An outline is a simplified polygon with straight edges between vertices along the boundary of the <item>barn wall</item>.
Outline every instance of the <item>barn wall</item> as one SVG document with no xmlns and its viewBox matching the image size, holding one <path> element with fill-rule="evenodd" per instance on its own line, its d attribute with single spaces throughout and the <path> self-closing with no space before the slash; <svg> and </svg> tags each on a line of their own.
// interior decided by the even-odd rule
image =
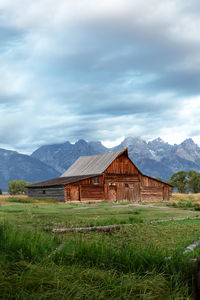
<svg viewBox="0 0 200 300">
<path fill-rule="evenodd" d="M 141 201 L 144 202 L 159 202 L 163 201 L 163 188 L 157 187 L 142 187 L 141 190 Z"/>
<path fill-rule="evenodd" d="M 147 187 L 163 187 L 167 185 L 164 183 L 149 177 L 145 175 L 140 174 L 139 177 L 140 177 L 141 185 Z"/>
<path fill-rule="evenodd" d="M 98 200 L 103 200 L 105 199 L 104 192 L 104 185 L 85 185 L 81 186 L 81 200 L 89 200 L 87 199 L 93 200 L 91 199 Z"/>
<path fill-rule="evenodd" d="M 99 184 L 94 184 L 94 177 L 82 180 L 73 184 L 69 184 L 65 186 L 66 201 L 71 201 L 75 202 L 84 201 L 102 201 L 100 200 L 114 201 L 147 202 L 166 201 L 170 199 L 171 193 L 171 187 L 165 184 L 147 176 L 141 174 L 138 170 L 127 157 L 126 155 L 122 155 L 113 162 L 103 175 L 98 176 L 99 180 Z"/>
<path fill-rule="evenodd" d="M 104 185 L 89 185 L 83 184 L 85 185 L 68 185 L 65 187 L 66 197 L 66 201 L 76 201 L 74 202 L 81 201 L 102 200 L 106 199 L 105 198 L 104 193 Z"/>
<path fill-rule="evenodd" d="M 130 183 L 138 182 L 139 180 L 139 179 L 138 175 L 132 174 L 127 175 L 125 174 L 116 174 L 118 175 L 110 174 L 106 174 L 105 177 L 105 183 L 115 182 Z"/>
<path fill-rule="evenodd" d="M 105 199 L 109 201 L 129 201 L 140 202 L 140 187 L 139 178 L 137 174 L 131 174 L 125 175 L 127 174 L 119 174 L 115 175 L 113 174 L 105 174 Z"/>
<path fill-rule="evenodd" d="M 70 185 L 93 185 L 94 183 L 94 177 L 98 177 L 99 179 L 99 184 L 103 184 L 103 175 L 101 175 L 92 177 L 82 180 L 80 180 L 80 181 L 73 184 Z"/>
<path fill-rule="evenodd" d="M 64 202 L 65 200 L 65 192 L 64 187 L 48 187 L 44 188 L 38 187 L 36 188 L 28 188 L 28 196 L 31 197 L 35 197 L 39 199 L 53 199 Z M 45 191 L 45 195 L 44 193 Z"/>
<path fill-rule="evenodd" d="M 103 177 L 102 175 L 99 176 L 95 176 L 91 178 L 85 179 L 75 183 L 66 185 L 65 188 L 66 201 L 76 201 L 74 202 L 81 201 L 102 200 L 104 200 L 105 199 Z M 94 177 L 99 177 L 99 184 L 94 184 Z"/>
<path fill-rule="evenodd" d="M 145 175 L 140 174 L 139 176 L 141 183 L 141 201 L 147 202 L 148 200 L 149 202 L 156 201 L 154 202 L 166 201 L 170 200 L 170 199 L 172 192 L 172 188 L 168 185 L 166 184 L 149 177 Z"/>
</svg>

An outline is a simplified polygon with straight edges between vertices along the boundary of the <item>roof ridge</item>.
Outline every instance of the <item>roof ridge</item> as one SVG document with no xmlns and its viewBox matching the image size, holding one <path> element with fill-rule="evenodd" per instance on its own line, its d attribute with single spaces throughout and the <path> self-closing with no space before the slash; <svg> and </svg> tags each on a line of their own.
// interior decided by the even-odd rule
<svg viewBox="0 0 200 300">
<path fill-rule="evenodd" d="M 60 176 L 62 177 L 69 176 L 73 176 L 93 174 L 99 174 L 103 173 L 116 158 L 123 153 L 129 149 L 125 148 L 124 149 L 112 152 L 110 152 L 102 154 L 87 156 L 81 156 Z"/>
<path fill-rule="evenodd" d="M 125 148 L 121 149 L 123 150 L 111 151 L 99 154 L 87 155 L 83 155 L 79 156 L 77 160 L 82 157 L 85 158 L 83 157 L 88 157 L 101 156 L 112 153 L 123 152 L 128 149 L 127 147 Z"/>
</svg>

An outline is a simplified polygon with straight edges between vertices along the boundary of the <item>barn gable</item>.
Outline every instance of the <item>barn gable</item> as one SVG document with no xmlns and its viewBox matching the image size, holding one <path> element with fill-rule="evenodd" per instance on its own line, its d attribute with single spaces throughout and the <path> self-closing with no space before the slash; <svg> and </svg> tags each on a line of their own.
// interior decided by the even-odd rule
<svg viewBox="0 0 200 300">
<path fill-rule="evenodd" d="M 128 152 L 126 148 L 125 150 L 118 155 L 110 165 L 106 168 L 105 173 L 106 174 L 136 174 L 134 175 L 141 173 L 137 167 L 136 167 L 128 156 Z"/>
</svg>

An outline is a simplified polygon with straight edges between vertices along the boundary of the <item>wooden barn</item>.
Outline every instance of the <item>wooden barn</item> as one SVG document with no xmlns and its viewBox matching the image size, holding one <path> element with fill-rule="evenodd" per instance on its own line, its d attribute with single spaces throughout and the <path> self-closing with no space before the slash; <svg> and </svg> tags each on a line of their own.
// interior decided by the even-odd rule
<svg viewBox="0 0 200 300">
<path fill-rule="evenodd" d="M 104 200 L 116 202 L 117 201 L 145 202 L 150 201 L 167 201 L 170 199 L 172 191 L 172 186 L 145 175 L 135 166 L 128 156 L 128 149 L 121 150 L 123 151 L 112 152 L 100 155 L 78 157 L 80 158 L 65 172 L 58 178 L 38 183 L 32 184 L 28 186 L 28 197 L 36 197 L 40 199 L 48 198 L 55 199 L 59 201 L 68 202 L 100 201 Z"/>
</svg>

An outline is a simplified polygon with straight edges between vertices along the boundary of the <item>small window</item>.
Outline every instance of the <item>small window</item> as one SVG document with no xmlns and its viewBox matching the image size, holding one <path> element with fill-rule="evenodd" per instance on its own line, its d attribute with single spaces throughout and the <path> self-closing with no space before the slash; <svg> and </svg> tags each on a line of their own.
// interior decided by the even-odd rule
<svg viewBox="0 0 200 300">
<path fill-rule="evenodd" d="M 99 177 L 94 177 L 94 184 L 99 184 Z"/>
<path fill-rule="evenodd" d="M 125 184 L 125 187 L 132 189 L 134 188 L 134 184 Z"/>
<path fill-rule="evenodd" d="M 46 192 L 47 191 L 43 190 L 43 194 L 46 194 Z"/>
</svg>

